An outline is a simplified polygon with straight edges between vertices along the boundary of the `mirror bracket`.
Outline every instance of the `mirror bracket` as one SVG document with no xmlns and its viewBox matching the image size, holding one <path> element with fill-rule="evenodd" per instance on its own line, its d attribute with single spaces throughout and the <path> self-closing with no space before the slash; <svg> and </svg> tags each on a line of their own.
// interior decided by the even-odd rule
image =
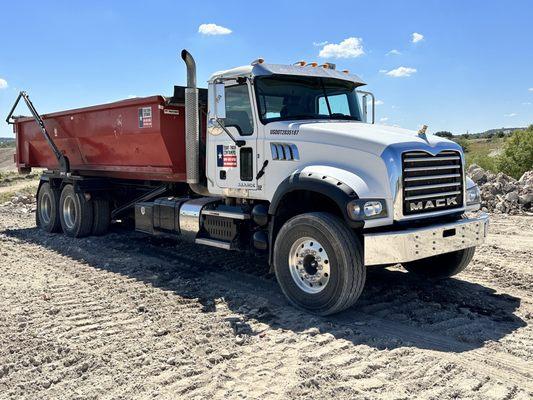
<svg viewBox="0 0 533 400">
<path fill-rule="evenodd" d="M 367 97 L 370 96 L 372 101 L 372 124 L 375 124 L 375 97 L 373 93 L 371 92 L 360 90 L 356 90 L 356 93 L 359 93 L 363 95 L 362 97 L 363 101 L 363 112 L 366 120 L 368 111 L 367 110 Z"/>
<path fill-rule="evenodd" d="M 217 117 L 211 119 L 212 124 L 214 121 L 231 139 L 239 148 L 246 145 L 246 141 L 245 140 L 235 139 L 235 138 L 229 130 L 224 125 Z"/>
</svg>

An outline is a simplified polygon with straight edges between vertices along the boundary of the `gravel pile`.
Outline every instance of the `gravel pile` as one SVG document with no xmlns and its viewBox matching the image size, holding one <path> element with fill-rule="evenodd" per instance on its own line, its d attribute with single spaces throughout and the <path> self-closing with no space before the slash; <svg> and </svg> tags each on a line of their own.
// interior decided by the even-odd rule
<svg viewBox="0 0 533 400">
<path fill-rule="evenodd" d="M 27 213 L 32 212 L 36 210 L 36 199 L 34 195 L 20 193 L 16 193 L 10 200 L 0 205 L 0 207 L 8 207 L 20 212 Z"/>
<path fill-rule="evenodd" d="M 468 176 L 480 187 L 482 199 L 482 210 L 495 213 L 516 214 L 525 214 L 531 212 L 533 200 L 533 170 L 525 172 L 519 180 L 513 178 L 502 173 L 495 174 L 482 168 L 475 164 L 471 164 L 467 171 Z"/>
</svg>

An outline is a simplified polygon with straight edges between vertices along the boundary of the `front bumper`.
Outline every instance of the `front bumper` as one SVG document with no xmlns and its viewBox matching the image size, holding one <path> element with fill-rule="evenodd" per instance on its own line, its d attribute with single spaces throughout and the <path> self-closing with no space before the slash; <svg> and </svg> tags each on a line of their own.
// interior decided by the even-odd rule
<svg viewBox="0 0 533 400">
<path fill-rule="evenodd" d="M 450 223 L 434 225 L 426 227 L 379 233 L 364 234 L 364 243 L 365 265 L 393 264 L 407 262 L 477 246 L 484 242 L 487 235 L 489 219 L 488 214 L 483 213 L 479 216 L 471 218 L 466 218 Z"/>
</svg>

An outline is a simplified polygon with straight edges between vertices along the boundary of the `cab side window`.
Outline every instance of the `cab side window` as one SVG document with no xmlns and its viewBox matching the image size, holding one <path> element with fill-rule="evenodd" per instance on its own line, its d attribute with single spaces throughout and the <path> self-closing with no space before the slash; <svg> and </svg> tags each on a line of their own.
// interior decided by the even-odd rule
<svg viewBox="0 0 533 400">
<path fill-rule="evenodd" d="M 224 121 L 226 127 L 235 127 L 239 132 L 239 134 L 243 136 L 252 135 L 254 130 L 253 124 L 252 111 L 247 84 L 241 84 L 239 85 L 229 86 L 225 88 L 226 117 Z"/>
</svg>

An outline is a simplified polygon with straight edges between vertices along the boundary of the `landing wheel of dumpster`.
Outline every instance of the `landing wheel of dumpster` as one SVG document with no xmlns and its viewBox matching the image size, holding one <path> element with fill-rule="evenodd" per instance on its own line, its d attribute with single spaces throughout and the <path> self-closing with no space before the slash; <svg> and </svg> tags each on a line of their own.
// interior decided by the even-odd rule
<svg viewBox="0 0 533 400">
<path fill-rule="evenodd" d="M 64 187 L 61 193 L 60 202 L 60 219 L 63 232 L 67 235 L 73 237 L 83 237 L 90 234 L 93 226 L 93 205 L 92 201 L 86 199 L 83 194 L 75 192 L 73 186 L 69 184 Z"/>
<path fill-rule="evenodd" d="M 111 216 L 110 215 L 110 204 L 108 200 L 102 199 L 94 199 L 93 202 L 93 212 L 94 216 L 92 230 L 92 234 L 98 236 L 107 233 L 110 223 Z"/>
<path fill-rule="evenodd" d="M 338 218 L 331 214 L 319 212 L 302 214 L 294 217 L 283 225 L 275 241 L 274 254 L 274 267 L 277 279 L 283 292 L 292 304 L 302 309 L 318 315 L 328 315 L 339 312 L 353 305 L 360 295 L 363 289 L 366 277 L 366 272 L 363 262 L 363 253 L 361 244 L 352 231 Z"/>
<path fill-rule="evenodd" d="M 457 274 L 464 270 L 470 264 L 475 252 L 475 247 L 465 249 L 410 262 L 404 263 L 402 265 L 406 270 L 421 277 L 435 280 L 448 278 Z"/>
<path fill-rule="evenodd" d="M 59 208 L 60 194 L 59 190 L 50 186 L 50 185 L 47 181 L 40 186 L 37 196 L 37 201 L 36 220 L 37 226 L 48 232 L 60 232 L 61 228 Z"/>
</svg>

